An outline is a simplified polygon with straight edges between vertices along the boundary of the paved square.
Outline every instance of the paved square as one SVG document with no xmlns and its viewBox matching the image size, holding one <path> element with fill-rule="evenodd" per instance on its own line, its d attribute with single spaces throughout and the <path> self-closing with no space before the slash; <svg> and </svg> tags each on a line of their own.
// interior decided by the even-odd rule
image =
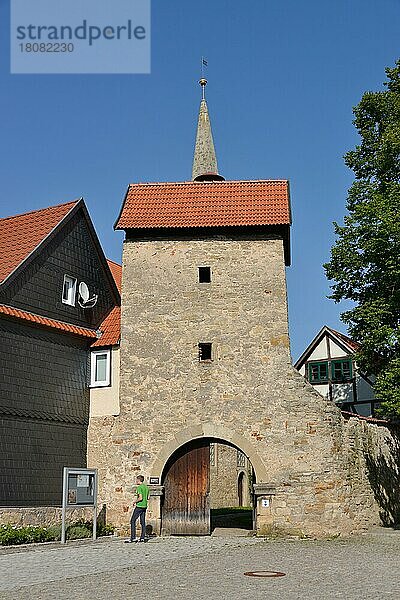
<svg viewBox="0 0 400 600">
<path fill-rule="evenodd" d="M 373 533 L 348 540 L 336 540 L 320 542 L 306 540 L 290 541 L 268 541 L 253 538 L 177 537 L 156 539 L 146 544 L 124 544 L 123 540 L 115 538 L 102 539 L 94 543 L 89 541 L 71 542 L 63 547 L 58 544 L 45 544 L 34 547 L 0 548 L 0 598 L 6 600 L 73 600 L 88 599 L 103 600 L 145 597 L 156 599 L 259 599 L 334 599 L 359 600 L 400 598 L 400 532 L 379 530 Z M 244 571 L 271 570 L 286 572 L 286 577 L 258 579 L 244 576 Z"/>
</svg>

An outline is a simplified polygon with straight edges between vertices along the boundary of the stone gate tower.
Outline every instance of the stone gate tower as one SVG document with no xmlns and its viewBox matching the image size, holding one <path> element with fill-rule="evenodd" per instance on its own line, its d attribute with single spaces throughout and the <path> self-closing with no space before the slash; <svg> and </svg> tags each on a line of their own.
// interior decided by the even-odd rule
<svg viewBox="0 0 400 600">
<path fill-rule="evenodd" d="M 344 440 L 343 419 L 335 406 L 316 393 L 291 365 L 289 343 L 285 269 L 290 263 L 290 229 L 291 221 L 289 183 L 283 180 L 225 181 L 218 171 L 207 105 L 204 95 L 205 80 L 201 80 L 203 91 L 198 123 L 192 182 L 130 184 L 115 228 L 126 232 L 123 254 L 120 415 L 103 420 L 95 453 L 100 472 L 101 499 L 107 503 L 112 523 L 126 523 L 135 475 L 142 472 L 153 484 L 148 519 L 158 533 L 163 528 L 163 507 L 169 503 L 165 475 L 173 462 L 213 440 L 225 442 L 241 450 L 252 463 L 255 475 L 256 527 L 261 532 L 276 528 L 316 535 L 351 531 L 375 515 L 371 490 L 364 491 L 361 500 L 350 478 Z M 197 458 L 188 458 L 184 473 L 194 487 L 200 478 Z"/>
</svg>

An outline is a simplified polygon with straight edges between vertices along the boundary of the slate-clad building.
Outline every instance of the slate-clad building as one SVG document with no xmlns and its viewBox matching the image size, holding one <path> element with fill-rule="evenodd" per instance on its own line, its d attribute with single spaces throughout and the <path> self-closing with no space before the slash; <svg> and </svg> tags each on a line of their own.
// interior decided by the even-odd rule
<svg viewBox="0 0 400 600">
<path fill-rule="evenodd" d="M 119 293 L 82 198 L 76 201 L 0 220 L 0 354 L 0 445 L 0 507 L 60 505 L 62 466 L 86 467 L 86 441 L 89 412 L 89 348 L 101 334 L 99 327 L 113 308 L 121 303 Z"/>
</svg>

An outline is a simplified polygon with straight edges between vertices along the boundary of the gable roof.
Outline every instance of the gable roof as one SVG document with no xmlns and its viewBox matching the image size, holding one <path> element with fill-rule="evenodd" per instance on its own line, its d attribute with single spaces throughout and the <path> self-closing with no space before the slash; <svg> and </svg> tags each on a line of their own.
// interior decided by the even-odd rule
<svg viewBox="0 0 400 600">
<path fill-rule="evenodd" d="M 121 306 L 115 306 L 103 321 L 99 327 L 101 334 L 99 338 L 95 340 L 91 347 L 101 347 L 117 345 L 120 341 L 121 327 Z M 107 262 L 109 266 L 119 291 L 121 291 L 122 273 L 122 266 L 115 262 L 107 258 Z"/>
<path fill-rule="evenodd" d="M 79 203 L 79 199 L 71 202 L 0 219 L 0 283 L 4 282 L 52 232 L 66 216 Z"/>
<path fill-rule="evenodd" d="M 97 254 L 116 304 L 120 305 L 120 293 L 114 277 L 111 272 L 89 214 L 83 198 L 74 201 L 6 218 L 0 219 L 0 285 L 8 283 L 19 274 L 19 270 L 32 261 L 43 248 L 80 209 L 82 212 Z"/>
<path fill-rule="evenodd" d="M 360 348 L 360 344 L 354 341 L 346 335 L 327 326 L 323 326 L 301 355 L 294 364 L 295 369 L 299 369 L 307 359 L 314 349 L 320 342 L 325 335 L 328 335 L 349 354 L 353 354 Z"/>
<path fill-rule="evenodd" d="M 115 225 L 115 229 L 154 228 L 211 227 L 270 225 L 291 225 L 291 218 L 289 184 L 287 180 L 257 180 L 253 181 L 217 181 L 131 184 L 128 188 L 120 214 Z"/>
</svg>

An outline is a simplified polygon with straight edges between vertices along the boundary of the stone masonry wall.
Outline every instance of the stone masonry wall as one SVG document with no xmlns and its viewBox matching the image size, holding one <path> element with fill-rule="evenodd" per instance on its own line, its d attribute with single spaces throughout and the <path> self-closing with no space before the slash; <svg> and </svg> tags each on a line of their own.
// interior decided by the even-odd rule
<svg viewBox="0 0 400 600">
<path fill-rule="evenodd" d="M 250 506 L 248 486 L 249 488 L 248 473 L 250 467 L 247 460 L 245 466 L 238 468 L 237 461 L 237 449 L 225 444 L 214 444 L 214 464 L 210 464 L 210 508 L 217 508 L 234 507 L 239 506 L 238 485 L 238 477 L 240 472 L 244 472 L 243 498 L 244 506 Z"/>
<path fill-rule="evenodd" d="M 10 524 L 20 526 L 29 526 L 27 525 L 41 526 L 60 525 L 62 518 L 62 507 L 29 507 L 24 508 L 20 507 L 18 508 L 0 508 L 0 524 Z M 75 509 L 68 509 L 67 514 L 67 523 L 72 523 L 81 520 L 93 520 L 93 512 L 92 508 L 82 507 Z"/>
<path fill-rule="evenodd" d="M 353 465 L 354 448 L 348 448 L 354 438 L 350 425 L 345 425 L 339 410 L 315 391 L 290 364 L 285 277 L 282 240 L 277 239 L 218 238 L 199 240 L 179 240 L 127 241 L 124 246 L 123 265 L 120 416 L 92 419 L 89 434 L 89 464 L 100 469 L 100 502 L 106 502 L 109 521 L 121 526 L 127 524 L 135 475 L 162 477 L 165 461 L 178 447 L 194 438 L 203 437 L 236 445 L 248 456 L 254 468 L 257 484 L 264 484 L 272 490 L 269 507 L 258 510 L 258 527 L 261 534 L 273 527 L 318 536 L 348 533 L 378 521 L 378 508 L 361 462 L 357 471 Z M 213 360 L 207 364 L 198 361 L 198 342 L 213 342 Z M 211 266 L 212 284 L 198 284 L 198 266 Z M 149 511 L 149 522 L 160 520 L 158 498 L 153 498 Z"/>
<path fill-rule="evenodd" d="M 366 420 L 350 418 L 344 427 L 343 445 L 346 450 L 347 460 L 347 481 L 357 502 L 348 502 L 348 510 L 351 518 L 357 521 L 361 526 L 366 527 L 371 524 L 371 518 L 375 523 L 397 528 L 400 524 L 400 429 L 398 425 L 380 423 L 371 423 Z M 369 508 L 364 513 L 358 509 L 360 504 Z"/>
</svg>

